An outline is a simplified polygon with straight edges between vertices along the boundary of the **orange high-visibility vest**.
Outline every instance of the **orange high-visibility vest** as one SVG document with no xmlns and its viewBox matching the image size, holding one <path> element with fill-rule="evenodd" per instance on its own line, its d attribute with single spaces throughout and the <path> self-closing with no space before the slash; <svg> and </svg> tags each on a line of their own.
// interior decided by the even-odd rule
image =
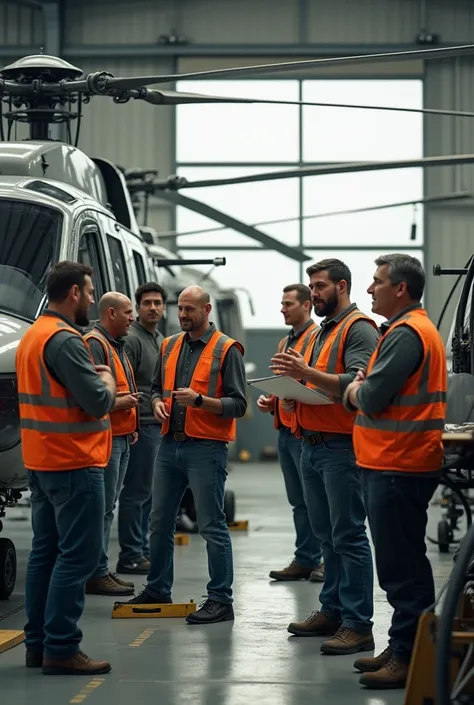
<svg viewBox="0 0 474 705">
<path fill-rule="evenodd" d="M 244 351 L 242 344 L 215 330 L 204 348 L 195 368 L 189 387 L 204 396 L 215 398 L 220 398 L 224 396 L 222 377 L 222 367 L 226 354 L 232 345 L 236 345 L 243 355 Z M 185 427 L 184 431 L 188 436 L 197 438 L 229 442 L 235 440 L 236 430 L 236 418 L 224 418 L 201 408 L 186 407 Z M 162 399 L 169 415 L 162 425 L 162 435 L 169 433 L 172 402 L 172 392 L 175 388 L 175 383 L 178 359 L 186 333 L 180 333 L 164 339 L 161 346 Z"/>
<path fill-rule="evenodd" d="M 274 427 L 277 428 L 281 425 L 290 428 L 292 428 L 294 412 L 289 412 L 283 409 L 281 401 L 278 397 L 271 395 L 274 406 Z M 300 335 L 293 348 L 304 356 L 307 348 L 310 344 L 313 337 L 319 328 L 313 321 L 309 327 Z M 288 337 L 288 335 L 279 341 L 277 352 L 284 352 Z"/>
<path fill-rule="evenodd" d="M 439 333 L 424 309 L 416 309 L 409 312 L 391 326 L 382 337 L 369 362 L 367 373 L 368 377 L 377 359 L 381 344 L 390 333 L 400 325 L 408 325 L 419 335 L 424 351 L 423 361 L 419 368 L 407 381 L 388 407 L 378 414 L 367 416 L 361 411 L 357 412 L 354 427 L 353 438 L 357 464 L 361 467 L 377 470 L 390 470 L 407 472 L 434 471 L 441 468 L 444 453 L 442 439 L 445 423 L 447 380 L 447 368 L 445 347 Z"/>
<path fill-rule="evenodd" d="M 293 422 L 292 432 L 297 436 L 301 436 L 301 428 L 311 431 L 346 434 L 351 434 L 356 413 L 347 411 L 341 401 L 336 400 L 334 404 L 329 406 L 308 405 L 297 401 Z M 322 347 L 314 368 L 329 374 L 344 374 L 345 370 L 344 359 L 344 348 L 348 333 L 354 322 L 358 320 L 366 320 L 376 328 L 376 323 L 356 308 L 347 314 L 338 324 L 332 327 Z M 317 333 L 306 350 L 305 361 L 310 365 L 313 348 L 318 338 Z M 327 394 L 308 381 L 306 384 L 309 388 L 316 389 L 322 393 Z"/>
<path fill-rule="evenodd" d="M 122 362 L 117 352 L 100 330 L 95 328 L 84 337 L 86 341 L 93 339 L 99 341 L 103 348 L 106 359 L 106 364 L 110 367 L 117 386 L 117 393 L 122 392 L 131 393 L 136 391 L 135 379 L 132 367 L 125 352 L 124 353 L 124 358 L 134 384 L 134 388 L 130 389 L 129 382 Z M 131 434 L 137 430 L 137 412 L 136 408 L 126 410 L 116 410 L 110 412 L 110 417 L 113 437 Z"/>
<path fill-rule="evenodd" d="M 45 364 L 44 351 L 47 342 L 57 333 L 66 330 L 83 339 L 79 332 L 60 318 L 50 315 L 41 315 L 22 338 L 16 353 L 16 367 L 23 462 L 27 469 L 42 471 L 64 471 L 91 467 L 100 468 L 106 467 L 110 457 L 112 440 L 109 415 L 97 419 L 87 414 L 76 402 L 69 391 L 52 377 Z"/>
</svg>

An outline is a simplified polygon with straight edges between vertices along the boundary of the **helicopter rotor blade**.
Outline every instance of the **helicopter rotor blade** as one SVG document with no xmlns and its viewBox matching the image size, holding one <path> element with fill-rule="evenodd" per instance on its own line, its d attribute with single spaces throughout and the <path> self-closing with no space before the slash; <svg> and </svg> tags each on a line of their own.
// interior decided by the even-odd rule
<svg viewBox="0 0 474 705">
<path fill-rule="evenodd" d="M 332 57 L 240 67 L 176 74 L 135 77 L 128 77 L 106 78 L 107 89 L 132 89 L 160 83 L 167 83 L 176 81 L 210 77 L 221 78 L 251 75 L 262 73 L 282 72 L 307 68 L 327 67 L 343 65 L 351 65 L 375 62 L 380 63 L 386 63 L 413 60 L 424 60 L 448 58 L 468 55 L 474 53 L 474 44 L 415 50 L 379 53 L 338 57 Z"/>
<path fill-rule="evenodd" d="M 229 215 L 197 200 L 191 198 L 175 192 L 166 191 L 155 194 L 160 198 L 176 205 L 184 207 L 222 224 L 227 228 L 232 229 L 249 237 L 257 242 L 262 244 L 264 248 L 277 251 L 289 258 L 303 263 L 311 258 L 303 252 L 297 249 L 284 244 L 284 243 Z"/>
<path fill-rule="evenodd" d="M 293 222 L 301 220 L 309 220 L 367 212 L 410 206 L 434 204 L 458 200 L 467 200 L 474 196 L 469 192 L 460 192 L 457 193 L 428 197 L 401 202 L 396 202 L 374 206 L 369 206 L 358 208 L 333 211 L 307 215 L 297 216 L 257 222 L 252 224 L 252 227 L 256 227 Z M 178 237 L 219 232 L 227 229 L 226 226 L 219 226 L 214 228 L 201 229 L 181 232 L 175 231 L 163 231 L 158 234 L 163 237 Z"/>
<path fill-rule="evenodd" d="M 168 183 L 168 189 L 197 188 L 275 180 L 290 178 L 360 172 L 410 168 L 474 164 L 474 153 L 466 155 L 448 155 L 428 157 L 412 160 L 401 160 L 381 162 L 358 162 L 335 164 L 312 167 L 304 167 L 287 170 L 268 172 L 252 175 L 222 179 L 212 179 L 196 181 L 191 181 L 171 179 Z"/>
<path fill-rule="evenodd" d="M 190 93 L 183 93 L 179 92 L 149 89 L 141 89 L 143 90 L 131 91 L 132 94 L 136 92 L 139 95 L 131 95 L 154 105 L 177 105 L 181 104 L 220 103 L 254 103 L 253 99 L 212 96 Z"/>
</svg>

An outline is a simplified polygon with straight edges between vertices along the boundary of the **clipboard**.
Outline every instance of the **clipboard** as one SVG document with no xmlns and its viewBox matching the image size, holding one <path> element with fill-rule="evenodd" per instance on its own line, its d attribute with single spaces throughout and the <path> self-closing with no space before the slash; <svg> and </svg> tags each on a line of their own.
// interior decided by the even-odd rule
<svg viewBox="0 0 474 705">
<path fill-rule="evenodd" d="M 247 384 L 257 388 L 269 394 L 273 394 L 281 399 L 292 399 L 310 405 L 331 405 L 335 403 L 321 392 L 311 389 L 290 377 L 283 375 L 276 375 L 274 376 L 247 380 Z"/>
</svg>

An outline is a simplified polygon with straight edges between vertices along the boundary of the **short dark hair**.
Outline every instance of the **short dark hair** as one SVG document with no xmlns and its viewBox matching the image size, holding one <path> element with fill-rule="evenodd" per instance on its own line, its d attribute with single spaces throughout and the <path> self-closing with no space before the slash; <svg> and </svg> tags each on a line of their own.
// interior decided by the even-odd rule
<svg viewBox="0 0 474 705">
<path fill-rule="evenodd" d="M 160 294 L 164 303 L 166 303 L 167 297 L 166 293 L 163 287 L 159 284 L 155 282 L 148 282 L 141 285 L 136 289 L 135 296 L 136 305 L 139 306 L 144 295 L 152 292 Z"/>
<path fill-rule="evenodd" d="M 311 302 L 311 293 L 309 287 L 305 285 L 300 283 L 291 284 L 284 287 L 283 292 L 286 293 L 292 291 L 296 291 L 296 298 L 299 303 L 303 304 L 307 301 Z"/>
<path fill-rule="evenodd" d="M 314 264 L 309 266 L 306 270 L 307 275 L 310 276 L 321 271 L 328 270 L 328 277 L 334 284 L 344 279 L 347 284 L 347 292 L 349 295 L 351 291 L 352 279 L 350 268 L 345 263 L 338 259 L 332 258 L 322 260 Z"/>
<path fill-rule="evenodd" d="M 394 285 L 403 282 L 407 283 L 407 291 L 411 299 L 415 301 L 420 301 L 423 295 L 425 283 L 425 271 L 420 261 L 416 258 L 407 254 L 394 253 L 380 256 L 374 261 L 378 268 L 386 264 L 388 267 L 388 275 L 390 280 Z"/>
<path fill-rule="evenodd" d="M 93 273 L 93 269 L 87 265 L 72 261 L 61 261 L 52 266 L 46 281 L 47 296 L 49 301 L 55 303 L 62 303 L 67 297 L 70 290 L 73 286 L 77 285 L 82 293 L 85 285 L 85 276 L 91 277 Z"/>
</svg>

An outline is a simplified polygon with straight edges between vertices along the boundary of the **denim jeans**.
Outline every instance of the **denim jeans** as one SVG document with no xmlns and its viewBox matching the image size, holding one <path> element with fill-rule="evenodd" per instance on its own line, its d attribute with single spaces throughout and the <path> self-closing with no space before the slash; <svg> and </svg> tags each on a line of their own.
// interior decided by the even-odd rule
<svg viewBox="0 0 474 705">
<path fill-rule="evenodd" d="M 102 469 L 87 468 L 68 471 L 28 471 L 28 480 L 31 493 L 31 511 L 33 535 L 32 548 L 28 562 L 25 590 L 25 597 L 27 622 L 25 628 L 25 644 L 30 649 L 44 653 L 53 658 L 68 659 L 78 651 L 83 634 L 77 624 L 83 612 L 85 599 L 85 583 L 96 568 L 102 548 L 102 532 L 104 509 L 104 474 Z"/>
<path fill-rule="evenodd" d="M 386 592 L 388 601 L 394 610 L 389 635 L 389 644 L 398 660 L 409 663 L 414 644 L 419 615 L 435 603 L 435 589 L 431 565 L 426 553 L 425 537 L 428 505 L 438 485 L 438 478 L 409 476 L 372 470 L 362 469 L 362 481 L 370 529 L 375 549 L 375 559 L 379 585 Z"/>
<path fill-rule="evenodd" d="M 129 460 L 130 452 L 130 442 L 128 434 L 127 436 L 114 436 L 112 440 L 112 449 L 109 462 L 104 472 L 105 500 L 105 510 L 103 520 L 103 548 L 98 565 L 94 574 L 91 580 L 96 580 L 107 575 L 109 571 L 108 564 L 108 553 L 111 528 L 114 517 L 114 511 L 123 483 Z"/>
<path fill-rule="evenodd" d="M 296 534 L 295 551 L 295 561 L 304 568 L 311 569 L 318 568 L 321 562 L 322 552 L 320 542 L 313 532 L 308 513 L 300 466 L 301 456 L 301 439 L 296 438 L 287 427 L 279 428 L 278 442 L 278 453 L 288 500 L 293 509 L 293 517 Z"/>
<path fill-rule="evenodd" d="M 148 534 L 149 516 L 154 466 L 159 445 L 161 441 L 161 426 L 156 423 L 142 426 L 139 432 L 138 440 L 130 449 L 130 458 L 119 500 L 118 517 L 118 534 L 120 547 L 119 560 L 120 565 L 128 565 L 141 560 L 148 554 Z"/>
<path fill-rule="evenodd" d="M 310 520 L 314 532 L 321 542 L 325 569 L 325 579 L 320 595 L 321 613 L 342 621 L 342 625 L 361 633 L 371 632 L 373 612 L 373 568 L 371 551 L 365 527 L 366 514 L 363 499 L 360 469 L 356 465 L 351 436 L 344 438 L 331 440 L 311 446 L 303 442 L 301 468 L 306 491 Z"/>
<path fill-rule="evenodd" d="M 208 597 L 220 603 L 232 603 L 233 561 L 231 540 L 224 511 L 224 495 L 227 472 L 227 445 L 223 442 L 195 439 L 178 442 L 169 434 L 163 437 L 158 453 L 154 472 L 150 524 L 151 569 L 148 578 L 147 590 L 155 597 L 170 596 L 174 577 L 174 542 L 175 522 L 184 492 L 189 483 L 195 501 L 199 531 L 206 542 L 210 580 L 207 586 Z"/>
</svg>

